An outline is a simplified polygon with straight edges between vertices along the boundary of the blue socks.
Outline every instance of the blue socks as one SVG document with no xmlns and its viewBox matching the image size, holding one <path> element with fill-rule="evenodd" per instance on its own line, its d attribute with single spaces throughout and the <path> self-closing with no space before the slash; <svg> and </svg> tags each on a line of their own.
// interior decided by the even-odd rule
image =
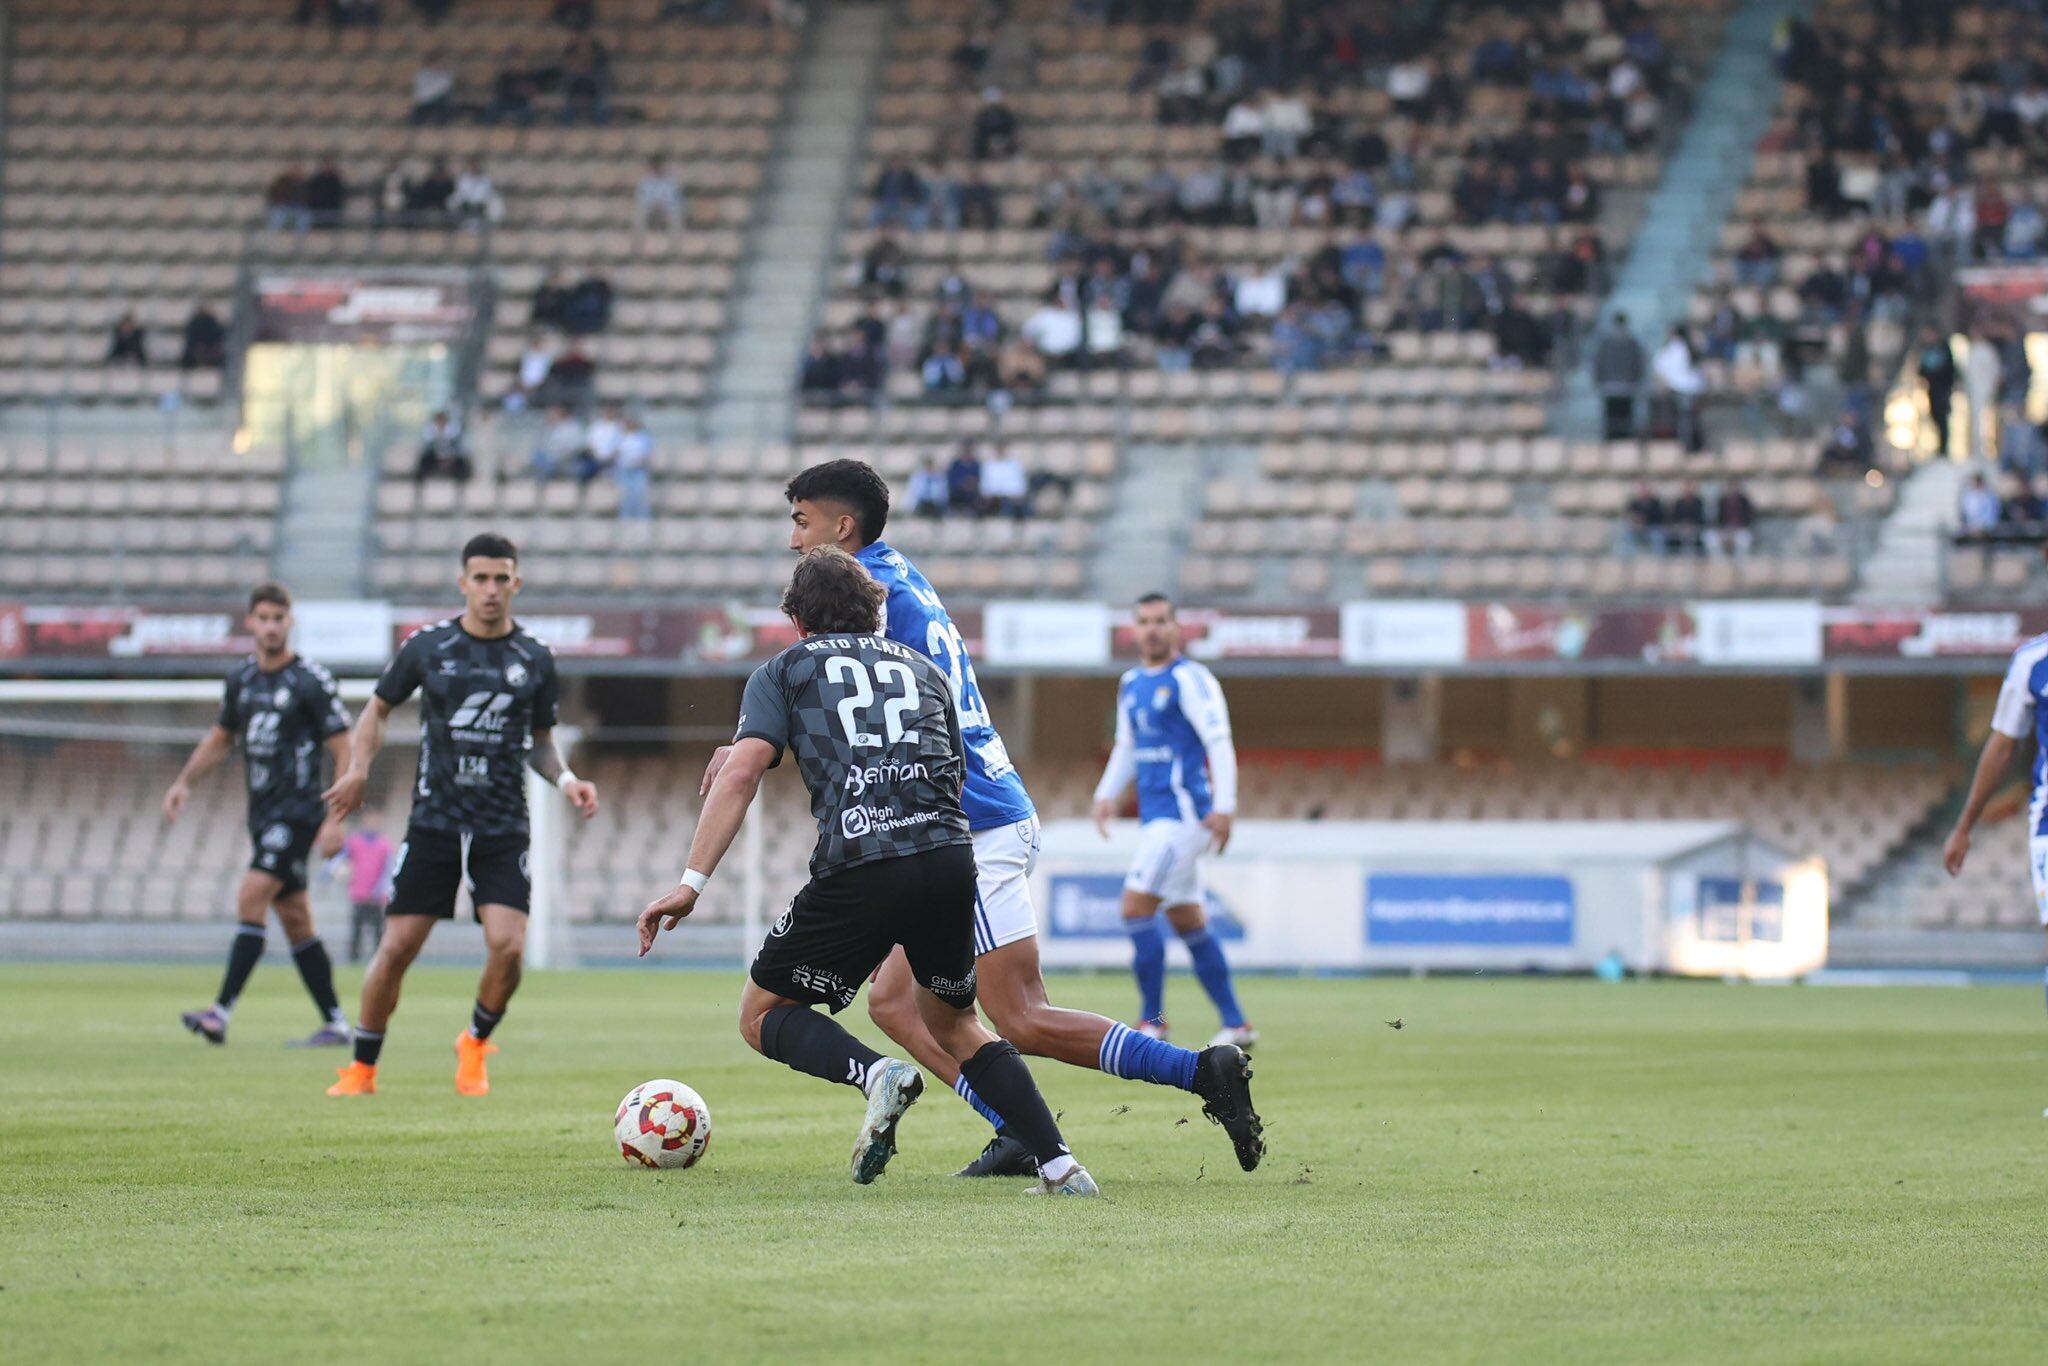
<svg viewBox="0 0 2048 1366">
<path fill-rule="evenodd" d="M 1125 920 L 1125 926 L 1133 941 L 1133 969 L 1141 996 L 1141 1020 L 1155 1022 L 1163 1020 L 1163 999 L 1165 968 L 1165 942 L 1161 916 L 1155 915 L 1144 920 Z"/>
<path fill-rule="evenodd" d="M 1000 1131 L 1004 1126 L 1004 1119 L 977 1094 L 963 1075 L 956 1078 L 953 1088 L 959 1096 L 995 1128 Z"/>
<path fill-rule="evenodd" d="M 1221 946 L 1206 927 L 1182 938 L 1192 958 L 1194 973 L 1220 1015 L 1223 1025 L 1229 1028 L 1239 1028 L 1246 1022 L 1236 999 L 1230 972 Z"/>
<path fill-rule="evenodd" d="M 1186 1090 L 1192 1090 L 1199 1056 L 1195 1051 L 1160 1040 L 1151 1039 L 1117 1022 L 1104 1037 L 1099 1054 L 1099 1068 L 1107 1074 L 1125 1079 L 1136 1079 Z"/>
</svg>

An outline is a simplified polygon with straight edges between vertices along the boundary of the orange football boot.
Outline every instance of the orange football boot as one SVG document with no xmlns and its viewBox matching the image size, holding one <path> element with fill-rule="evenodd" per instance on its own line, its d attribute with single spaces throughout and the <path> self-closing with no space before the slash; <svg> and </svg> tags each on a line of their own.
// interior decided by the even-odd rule
<svg viewBox="0 0 2048 1366">
<path fill-rule="evenodd" d="M 499 1050 L 494 1043 L 476 1038 L 470 1031 L 464 1030 L 458 1037 L 455 1044 L 457 1055 L 456 1088 L 461 1095 L 482 1096 L 490 1091 L 485 1058 Z"/>
<path fill-rule="evenodd" d="M 338 1081 L 327 1089 L 326 1095 L 337 1097 L 371 1095 L 376 1093 L 376 1066 L 369 1064 L 353 1061 L 338 1070 Z"/>
</svg>

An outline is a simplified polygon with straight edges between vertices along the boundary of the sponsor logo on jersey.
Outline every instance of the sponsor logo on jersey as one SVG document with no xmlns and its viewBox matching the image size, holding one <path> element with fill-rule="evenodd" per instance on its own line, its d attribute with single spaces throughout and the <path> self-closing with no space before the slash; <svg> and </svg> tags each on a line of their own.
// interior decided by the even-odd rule
<svg viewBox="0 0 2048 1366">
<path fill-rule="evenodd" d="M 863 796 L 872 785 L 905 783 L 920 780 L 929 780 L 931 775 L 923 762 L 900 763 L 892 762 L 864 767 L 856 766 L 848 768 L 843 787 L 855 797 Z"/>
<path fill-rule="evenodd" d="M 509 712 L 516 699 L 512 694 L 488 691 L 475 691 L 464 697 L 449 721 L 450 731 L 459 742 L 496 742 L 507 725 Z"/>
<path fill-rule="evenodd" d="M 837 1000 L 842 1007 L 853 1000 L 856 990 L 835 973 L 800 965 L 791 969 L 789 975 L 793 983 L 830 999 Z"/>
<path fill-rule="evenodd" d="M 871 834 L 886 835 L 902 829 L 919 826 L 941 818 L 941 813 L 934 811 L 918 811 L 900 815 L 887 809 L 868 806 L 854 806 L 843 809 L 840 823 L 843 836 L 851 840 Z"/>
</svg>

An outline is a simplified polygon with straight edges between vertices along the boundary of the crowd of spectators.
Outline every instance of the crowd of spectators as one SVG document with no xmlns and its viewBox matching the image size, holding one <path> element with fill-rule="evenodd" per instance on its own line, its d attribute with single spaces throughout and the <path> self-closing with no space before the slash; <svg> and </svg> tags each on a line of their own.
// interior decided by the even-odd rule
<svg viewBox="0 0 2048 1366">
<path fill-rule="evenodd" d="M 1029 471 L 1019 457 L 1000 443 L 962 440 L 951 460 L 942 467 L 936 457 L 927 456 L 910 478 L 908 491 L 913 513 L 925 517 L 1006 517 L 1021 519 L 1034 515 L 1036 499 L 1049 488 L 1070 496 L 1073 487 L 1071 478 L 1042 471 Z"/>
<path fill-rule="evenodd" d="M 497 224 L 504 218 L 505 204 L 482 159 L 472 158 L 457 172 L 444 157 L 425 160 L 393 159 L 368 187 L 350 187 L 336 159 L 330 156 L 310 172 L 302 162 L 281 168 L 267 186 L 264 197 L 265 225 L 272 230 L 300 232 L 341 227 L 347 220 L 350 201 L 361 196 L 369 199 L 369 225 L 378 230 L 391 227 L 483 227 Z"/>
<path fill-rule="evenodd" d="M 1749 554 L 1754 547 L 1756 508 L 1739 480 L 1725 479 L 1710 500 L 1695 480 L 1685 479 L 1670 498 L 1662 497 L 1648 481 L 1640 483 L 1625 508 L 1624 552 L 1681 555 L 1723 554 L 1736 558 Z"/>
<path fill-rule="evenodd" d="M 227 365 L 227 325 L 204 301 L 196 304 L 183 325 L 177 363 L 181 370 L 222 369 Z M 132 308 L 119 315 L 110 327 L 106 363 L 111 366 L 127 365 L 146 369 L 150 363 L 147 331 Z"/>
<path fill-rule="evenodd" d="M 541 484 L 565 476 L 584 488 L 601 479 L 609 481 L 619 491 L 619 515 L 628 519 L 645 519 L 653 516 L 652 489 L 655 443 L 642 419 L 615 402 L 604 405 L 588 418 L 568 403 L 555 403 L 540 414 L 525 459 L 525 471 Z M 461 417 L 444 409 L 433 414 L 422 430 L 414 474 L 419 483 L 438 478 L 467 484 L 478 470 Z M 502 449 L 502 443 L 490 442 L 489 449 Z M 507 432 L 504 441 L 519 439 Z M 494 459 L 489 468 L 501 469 Z"/>
<path fill-rule="evenodd" d="M 409 121 L 416 125 L 445 125 L 461 121 L 532 126 L 546 113 L 563 125 L 610 123 L 615 113 L 611 50 L 598 38 L 579 27 L 554 55 L 526 54 L 516 56 L 493 75 L 489 91 L 465 91 L 445 52 L 427 53 L 412 80 Z"/>
</svg>

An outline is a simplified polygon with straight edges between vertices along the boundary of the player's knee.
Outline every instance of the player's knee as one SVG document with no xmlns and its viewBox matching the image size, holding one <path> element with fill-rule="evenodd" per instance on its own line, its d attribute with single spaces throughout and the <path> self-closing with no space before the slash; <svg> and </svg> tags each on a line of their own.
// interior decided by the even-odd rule
<svg viewBox="0 0 2048 1366">
<path fill-rule="evenodd" d="M 740 1034 L 744 1042 L 755 1052 L 762 1053 L 761 1031 L 766 1009 L 754 1002 L 743 999 L 739 1009 L 738 1024 Z"/>
<path fill-rule="evenodd" d="M 904 993 L 877 990 L 870 993 L 867 1000 L 868 1013 L 872 1022 L 892 1038 L 899 1038 L 901 1033 L 917 1021 L 918 1013 L 915 1002 Z"/>
<path fill-rule="evenodd" d="M 486 932 L 486 949 L 491 957 L 510 970 L 516 972 L 523 955 L 525 940 L 525 928 L 523 922 L 500 927 Z"/>
<path fill-rule="evenodd" d="M 1195 903 L 1185 903 L 1165 908 L 1166 919 L 1178 936 L 1186 937 L 1195 934 L 1206 928 L 1206 920 L 1202 907 Z"/>
<path fill-rule="evenodd" d="M 278 921 L 286 934 L 289 942 L 296 945 L 313 936 L 315 928 L 310 909 L 302 905 L 278 905 L 277 910 Z"/>
</svg>

